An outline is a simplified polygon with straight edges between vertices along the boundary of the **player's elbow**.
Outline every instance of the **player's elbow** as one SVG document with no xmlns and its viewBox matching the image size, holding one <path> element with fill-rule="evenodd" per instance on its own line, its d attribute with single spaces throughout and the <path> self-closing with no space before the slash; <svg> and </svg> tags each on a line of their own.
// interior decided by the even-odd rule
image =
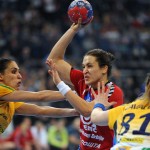
<svg viewBox="0 0 150 150">
<path fill-rule="evenodd" d="M 57 56 L 53 55 L 51 55 L 47 58 L 48 60 L 52 59 L 53 61 L 53 62 L 57 63 L 58 61 L 63 59 L 63 57 L 59 56 L 55 55 Z"/>
</svg>

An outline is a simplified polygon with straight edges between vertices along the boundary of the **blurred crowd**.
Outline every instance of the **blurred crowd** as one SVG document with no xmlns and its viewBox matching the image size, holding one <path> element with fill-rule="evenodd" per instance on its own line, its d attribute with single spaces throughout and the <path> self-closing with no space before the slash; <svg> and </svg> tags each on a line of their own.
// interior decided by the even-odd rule
<svg viewBox="0 0 150 150">
<path fill-rule="evenodd" d="M 62 118 L 63 119 L 49 119 L 49 122 L 46 123 L 41 120 L 37 118 L 35 122 L 33 121 L 31 117 L 25 117 L 18 119 L 20 120 L 18 124 L 17 125 L 12 122 L 7 129 L 0 137 L 0 150 L 76 150 L 78 147 L 80 142 L 79 131 L 80 133 L 79 127 L 80 121 L 79 117 L 74 118 L 70 124 L 68 124 L 66 119 Z"/>
<path fill-rule="evenodd" d="M 78 33 L 68 48 L 65 60 L 66 59 L 77 68 L 81 69 L 79 65 L 82 61 L 82 57 L 86 51 L 95 48 L 102 48 L 102 49 L 113 53 L 116 57 L 112 72 L 112 80 L 123 89 L 125 96 L 125 102 L 133 101 L 144 89 L 144 85 L 143 83 L 146 73 L 150 71 L 150 43 L 150 0 L 101 0 L 95 1 L 89 0 L 89 1 L 93 7 L 94 17 L 93 21 L 85 28 Z M 52 80 L 47 73 L 47 67 L 45 63 L 46 58 L 54 44 L 69 27 L 71 23 L 67 15 L 67 9 L 72 0 L 4 0 L 0 0 L 0 57 L 14 57 L 19 63 L 23 77 L 23 84 L 22 88 L 33 91 L 37 91 L 47 89 L 57 90 Z M 46 104 L 58 107 L 71 107 L 67 101 L 63 102 L 49 103 Z M 56 122 L 49 119 L 42 119 L 34 125 L 37 127 L 42 125 L 42 123 L 47 124 L 51 121 L 51 125 Z M 74 118 L 67 120 L 69 127 L 73 122 Z M 18 122 L 18 119 L 14 119 L 15 127 Z M 49 131 L 50 129 L 44 126 Z M 39 105 L 46 105 L 42 103 Z"/>
</svg>

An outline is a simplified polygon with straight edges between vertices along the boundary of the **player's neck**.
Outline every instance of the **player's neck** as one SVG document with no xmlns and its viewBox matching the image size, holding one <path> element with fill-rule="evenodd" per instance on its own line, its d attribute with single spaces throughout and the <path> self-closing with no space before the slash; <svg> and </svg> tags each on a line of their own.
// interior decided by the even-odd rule
<svg viewBox="0 0 150 150">
<path fill-rule="evenodd" d="M 91 86 L 91 88 L 94 88 L 92 89 L 97 90 L 98 83 L 95 85 Z M 104 80 L 105 87 L 110 81 L 108 79 L 105 81 Z M 99 82 L 101 82 L 100 80 Z"/>
</svg>

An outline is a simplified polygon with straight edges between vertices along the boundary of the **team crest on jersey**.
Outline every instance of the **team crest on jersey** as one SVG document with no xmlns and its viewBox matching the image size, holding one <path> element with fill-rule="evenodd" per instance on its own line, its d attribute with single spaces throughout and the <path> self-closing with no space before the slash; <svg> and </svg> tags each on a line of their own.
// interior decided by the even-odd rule
<svg viewBox="0 0 150 150">
<path fill-rule="evenodd" d="M 80 118 L 84 124 L 88 125 L 91 124 L 91 120 L 90 117 L 84 117 L 81 115 L 80 114 Z"/>
<path fill-rule="evenodd" d="M 90 117 L 84 117 L 81 115 L 80 114 L 80 118 L 83 124 L 84 129 L 87 131 L 88 131 L 92 132 L 97 133 L 97 128 L 95 124 L 91 123 Z"/>
</svg>

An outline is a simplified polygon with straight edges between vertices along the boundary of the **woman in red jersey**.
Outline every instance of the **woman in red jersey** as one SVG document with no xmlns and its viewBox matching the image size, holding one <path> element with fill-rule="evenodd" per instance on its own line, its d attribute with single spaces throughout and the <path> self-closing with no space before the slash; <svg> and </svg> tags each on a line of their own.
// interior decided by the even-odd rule
<svg viewBox="0 0 150 150">
<path fill-rule="evenodd" d="M 97 86 L 99 81 L 104 81 L 106 89 L 110 86 L 109 102 L 116 101 L 115 107 L 121 105 L 123 102 L 123 93 L 121 89 L 116 85 L 109 80 L 109 76 L 111 75 L 112 61 L 114 60 L 114 56 L 112 54 L 101 49 L 96 49 L 88 51 L 85 55 L 83 59 L 82 65 L 83 69 L 82 71 L 75 69 L 68 63 L 64 60 L 64 56 L 66 49 L 73 38 L 77 32 L 80 28 L 81 24 L 81 20 L 80 18 L 77 24 L 73 24 L 59 40 L 55 45 L 51 51 L 47 59 L 47 63 L 51 68 L 53 64 L 52 59 L 59 74 L 61 79 L 74 87 L 77 93 L 81 98 L 75 100 L 67 97 L 72 106 L 80 113 L 80 131 L 81 129 L 80 137 L 81 141 L 80 144 L 79 149 L 84 150 L 98 150 L 102 149 L 104 150 L 108 150 L 112 147 L 113 143 L 113 131 L 108 128 L 108 126 L 102 127 L 97 126 L 91 122 L 90 117 L 94 104 L 95 103 L 91 101 L 94 99 L 91 93 L 91 88 L 94 88 L 95 92 L 97 92 Z"/>
</svg>

